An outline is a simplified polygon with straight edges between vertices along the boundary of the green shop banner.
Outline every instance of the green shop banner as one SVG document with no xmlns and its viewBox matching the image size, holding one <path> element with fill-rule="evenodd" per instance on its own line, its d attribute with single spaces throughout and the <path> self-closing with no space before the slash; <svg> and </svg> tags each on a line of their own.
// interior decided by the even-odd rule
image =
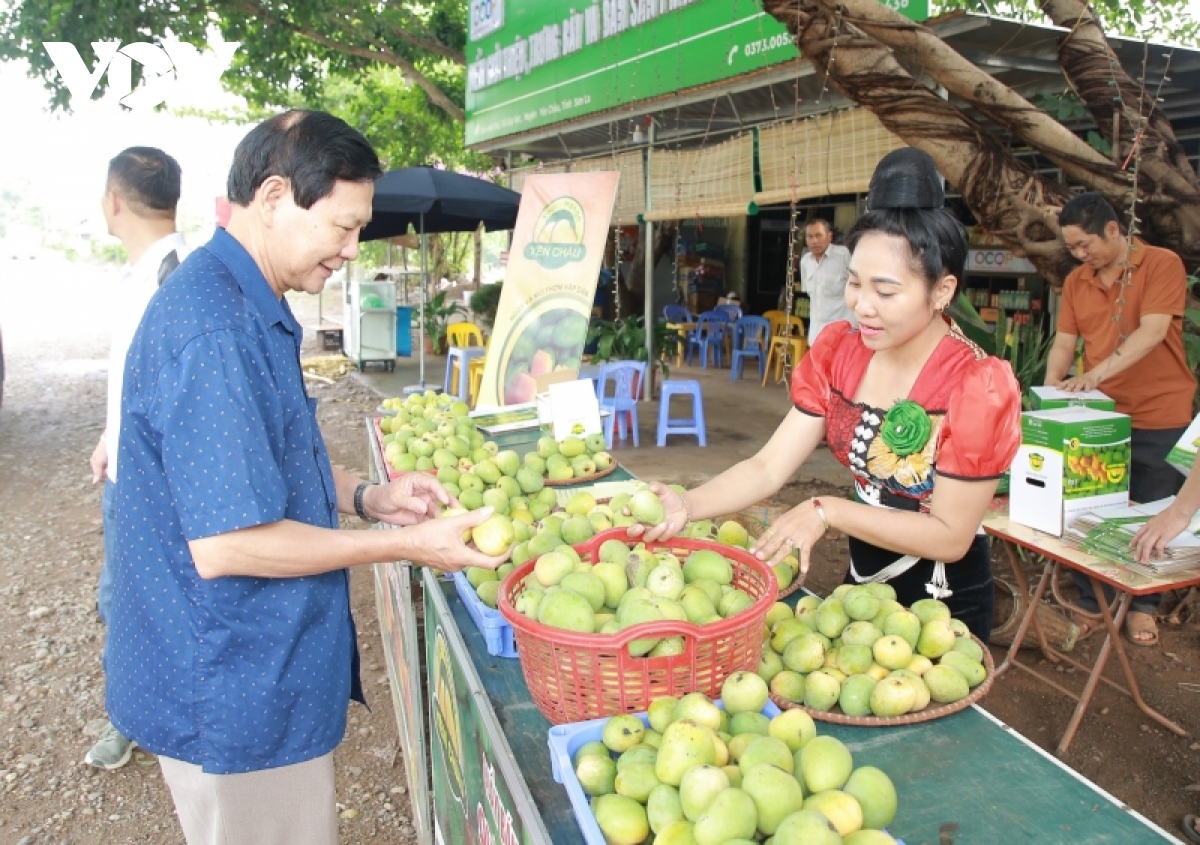
<svg viewBox="0 0 1200 845">
<path fill-rule="evenodd" d="M 799 58 L 786 27 L 762 10 L 760 0 L 604 0 L 576 5 L 554 0 L 472 0 L 467 51 L 466 144 L 475 144 L 734 77 Z M 928 18 L 928 0 L 886 0 L 884 4 L 915 21 Z"/>
</svg>

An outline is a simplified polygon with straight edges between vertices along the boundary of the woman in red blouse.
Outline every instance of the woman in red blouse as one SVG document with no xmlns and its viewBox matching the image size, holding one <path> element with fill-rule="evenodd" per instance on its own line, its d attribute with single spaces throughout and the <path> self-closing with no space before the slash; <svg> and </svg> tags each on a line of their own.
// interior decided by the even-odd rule
<svg viewBox="0 0 1200 845">
<path fill-rule="evenodd" d="M 688 521 L 741 510 L 782 488 L 826 436 L 830 450 L 852 472 L 854 497 L 810 499 L 771 523 L 752 551 L 772 566 L 794 550 L 807 573 L 815 544 L 832 528 L 849 536 L 851 562 L 846 582 L 888 581 L 904 605 L 932 596 L 939 598 L 983 641 L 990 635 L 994 599 L 987 538 L 979 527 L 1000 477 L 1013 459 L 1020 441 L 1020 393 L 1008 364 L 983 352 L 944 314 L 966 269 L 967 237 L 964 228 L 943 206 L 942 184 L 930 156 L 908 147 L 885 156 L 871 180 L 867 212 L 849 231 L 846 242 L 852 253 L 845 297 L 859 324 L 840 322 L 827 327 L 793 373 L 791 396 L 795 405 L 763 449 L 705 484 L 681 495 L 660 484 L 651 485 L 667 509 L 663 523 L 646 531 L 647 540 L 672 536 Z"/>
</svg>

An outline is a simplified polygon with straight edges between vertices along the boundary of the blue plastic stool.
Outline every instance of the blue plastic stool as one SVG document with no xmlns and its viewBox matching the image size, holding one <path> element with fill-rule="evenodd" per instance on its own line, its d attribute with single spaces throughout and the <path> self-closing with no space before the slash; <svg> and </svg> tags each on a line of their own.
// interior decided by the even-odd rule
<svg viewBox="0 0 1200 845">
<path fill-rule="evenodd" d="M 706 432 L 700 382 L 692 379 L 666 380 L 662 382 L 657 437 L 657 446 L 664 447 L 667 435 L 678 434 L 693 434 L 697 436 L 701 447 L 706 447 Z M 693 398 L 692 417 L 671 419 L 669 415 L 669 403 L 671 395 L 689 395 Z"/>
</svg>

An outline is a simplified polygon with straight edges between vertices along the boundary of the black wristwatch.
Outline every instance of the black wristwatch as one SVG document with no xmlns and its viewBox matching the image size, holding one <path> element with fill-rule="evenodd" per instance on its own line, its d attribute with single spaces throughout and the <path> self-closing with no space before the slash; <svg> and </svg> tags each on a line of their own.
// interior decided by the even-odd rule
<svg viewBox="0 0 1200 845">
<path fill-rule="evenodd" d="M 355 512 L 360 519 L 372 523 L 378 523 L 379 520 L 367 514 L 363 504 L 363 500 L 366 489 L 371 486 L 377 486 L 367 482 L 362 482 L 356 488 L 353 498 L 353 503 Z"/>
</svg>

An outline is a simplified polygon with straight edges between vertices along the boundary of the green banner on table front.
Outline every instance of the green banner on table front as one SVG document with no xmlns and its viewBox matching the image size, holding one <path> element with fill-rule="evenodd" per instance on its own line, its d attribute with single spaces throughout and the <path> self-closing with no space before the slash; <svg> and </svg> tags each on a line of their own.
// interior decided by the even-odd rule
<svg viewBox="0 0 1200 845">
<path fill-rule="evenodd" d="M 527 845 L 532 842 L 515 807 L 510 787 L 500 772 L 500 766 L 473 696 L 448 638 L 447 629 L 455 624 L 452 618 L 442 616 L 442 602 L 426 601 L 425 610 L 431 727 L 430 734 L 435 841 L 441 845 L 476 843 L 482 845 Z"/>
<path fill-rule="evenodd" d="M 401 742 L 415 829 L 419 845 L 433 842 L 430 835 L 429 782 L 425 742 L 422 668 L 420 663 L 419 630 L 412 599 L 412 567 L 408 564 L 390 562 L 375 564 L 376 601 L 382 641 L 399 736 Z"/>
<path fill-rule="evenodd" d="M 762 10 L 761 0 L 603 0 L 574 4 L 553 0 L 472 0 L 467 53 L 466 144 L 474 144 L 730 78 L 796 59 L 799 55 L 785 26 Z M 886 0 L 885 4 L 916 21 L 928 18 L 928 0 Z"/>
<path fill-rule="evenodd" d="M 510 405 L 535 401 L 538 377 L 562 370 L 579 370 L 620 174 L 612 170 L 587 173 L 533 174 L 525 179 L 502 292 L 484 369 L 478 402 L 480 406 Z"/>
</svg>

